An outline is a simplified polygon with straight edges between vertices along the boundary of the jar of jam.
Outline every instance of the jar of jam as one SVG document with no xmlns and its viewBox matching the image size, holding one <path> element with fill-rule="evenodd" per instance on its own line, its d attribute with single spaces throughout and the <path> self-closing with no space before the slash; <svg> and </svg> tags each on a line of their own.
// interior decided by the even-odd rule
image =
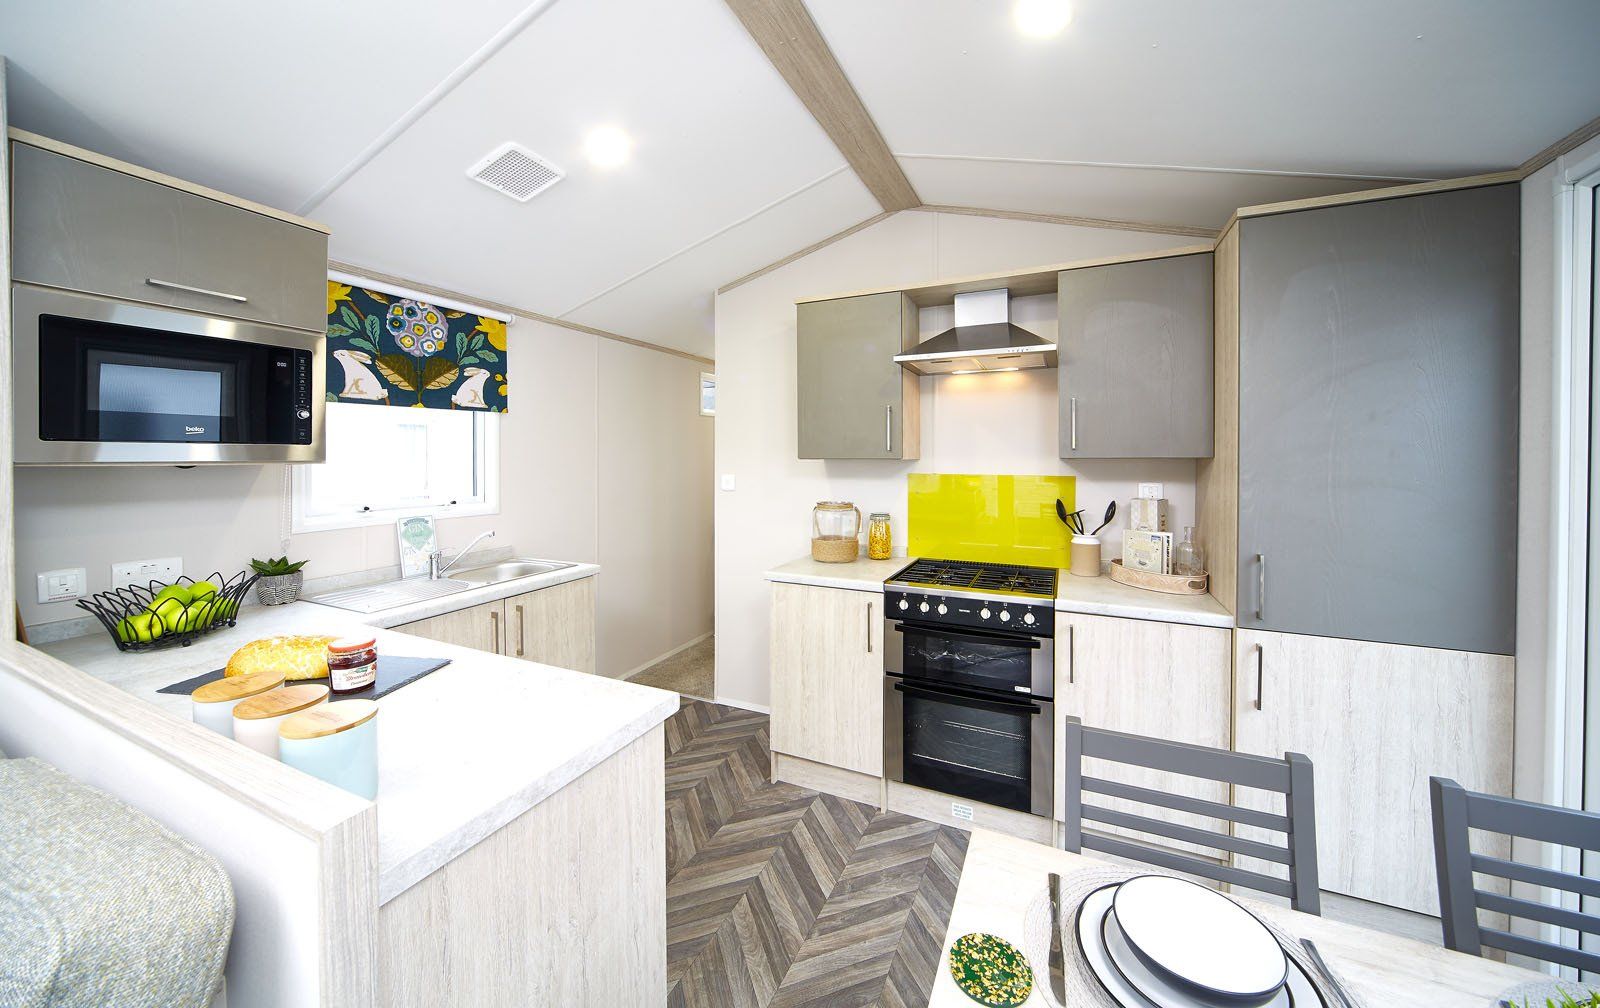
<svg viewBox="0 0 1600 1008">
<path fill-rule="evenodd" d="M 347 694 L 361 691 L 373 686 L 376 678 L 377 654 L 375 636 L 361 635 L 332 640 L 326 647 L 330 681 L 329 688 L 333 694 Z"/>
</svg>

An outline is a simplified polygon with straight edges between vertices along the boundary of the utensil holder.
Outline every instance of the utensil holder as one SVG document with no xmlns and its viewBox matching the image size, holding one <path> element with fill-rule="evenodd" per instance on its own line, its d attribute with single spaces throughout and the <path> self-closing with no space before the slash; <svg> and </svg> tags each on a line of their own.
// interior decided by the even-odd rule
<svg viewBox="0 0 1600 1008">
<path fill-rule="evenodd" d="M 1101 542 L 1097 537 L 1088 535 L 1074 535 L 1071 540 L 1069 573 L 1075 576 L 1086 577 L 1097 577 L 1101 575 Z"/>
</svg>

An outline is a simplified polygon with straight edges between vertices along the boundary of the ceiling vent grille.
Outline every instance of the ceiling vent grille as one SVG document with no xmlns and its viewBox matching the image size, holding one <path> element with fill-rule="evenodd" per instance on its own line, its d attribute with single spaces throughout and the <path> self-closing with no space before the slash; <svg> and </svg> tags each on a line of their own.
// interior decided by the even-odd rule
<svg viewBox="0 0 1600 1008">
<path fill-rule="evenodd" d="M 520 202 L 526 202 L 565 177 L 562 170 L 528 149 L 514 142 L 506 142 L 475 163 L 467 172 L 468 176 L 493 189 Z"/>
</svg>

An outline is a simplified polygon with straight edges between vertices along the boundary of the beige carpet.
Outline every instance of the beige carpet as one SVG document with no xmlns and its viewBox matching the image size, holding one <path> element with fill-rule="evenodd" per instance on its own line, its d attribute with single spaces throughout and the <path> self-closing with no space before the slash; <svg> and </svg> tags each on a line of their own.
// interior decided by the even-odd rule
<svg viewBox="0 0 1600 1008">
<path fill-rule="evenodd" d="M 708 638 L 657 663 L 633 676 L 632 682 L 677 692 L 685 696 L 705 700 L 715 700 L 714 665 L 714 636 Z"/>
</svg>

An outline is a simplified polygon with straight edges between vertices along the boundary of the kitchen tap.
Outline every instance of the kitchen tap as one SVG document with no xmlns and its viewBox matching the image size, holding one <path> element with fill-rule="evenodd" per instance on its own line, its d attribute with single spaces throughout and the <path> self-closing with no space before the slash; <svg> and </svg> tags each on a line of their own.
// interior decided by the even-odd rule
<svg viewBox="0 0 1600 1008">
<path fill-rule="evenodd" d="M 436 549 L 429 554 L 429 579 L 436 580 L 444 578 L 447 572 L 473 549 L 482 539 L 493 538 L 495 534 L 494 530 L 489 530 L 476 537 L 448 563 L 441 567 L 439 562 L 443 552 L 442 548 Z"/>
</svg>

